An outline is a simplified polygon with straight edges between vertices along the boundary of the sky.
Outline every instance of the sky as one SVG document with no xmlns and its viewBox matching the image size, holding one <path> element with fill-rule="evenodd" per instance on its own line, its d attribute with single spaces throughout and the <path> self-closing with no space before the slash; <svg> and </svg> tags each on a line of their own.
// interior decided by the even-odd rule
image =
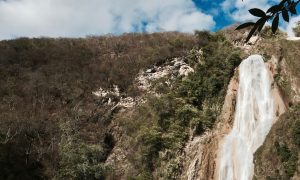
<svg viewBox="0 0 300 180">
<path fill-rule="evenodd" d="M 216 31 L 234 23 L 253 20 L 254 17 L 249 14 L 248 10 L 255 7 L 260 8 L 265 10 L 272 5 L 280 0 L 189 0 L 0 0 L 0 40 L 22 37 L 82 37 L 98 35 L 113 34 L 118 35 L 123 33 L 136 32 L 150 32 L 175 31 L 192 33 L 196 30 L 203 30 Z M 292 25 L 284 24 L 280 25 L 285 29 L 291 29 Z M 293 22 L 300 20 L 298 16 Z"/>
</svg>

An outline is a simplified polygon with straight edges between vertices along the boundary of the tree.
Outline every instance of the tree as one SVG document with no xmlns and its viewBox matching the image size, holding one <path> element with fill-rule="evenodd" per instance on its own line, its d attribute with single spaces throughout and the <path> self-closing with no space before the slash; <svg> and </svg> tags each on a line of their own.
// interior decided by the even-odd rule
<svg viewBox="0 0 300 180">
<path fill-rule="evenodd" d="M 248 42 L 255 32 L 260 32 L 264 26 L 267 21 L 272 20 L 272 32 L 275 33 L 277 32 L 279 21 L 280 15 L 280 13 L 285 22 L 289 22 L 290 16 L 296 15 L 297 14 L 296 7 L 300 1 L 300 0 L 282 0 L 280 3 L 272 6 L 265 12 L 263 10 L 256 8 L 250 9 L 249 12 L 254 16 L 259 17 L 259 18 L 255 23 L 253 22 L 248 22 L 240 25 L 235 29 L 237 30 L 244 29 L 242 28 L 252 27 L 252 28 L 248 35 L 246 39 L 246 42 Z"/>
</svg>

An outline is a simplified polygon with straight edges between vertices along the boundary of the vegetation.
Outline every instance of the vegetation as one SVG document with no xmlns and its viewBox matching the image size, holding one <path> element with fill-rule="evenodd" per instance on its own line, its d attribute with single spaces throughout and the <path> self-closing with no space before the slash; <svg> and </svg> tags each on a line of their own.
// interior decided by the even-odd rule
<svg viewBox="0 0 300 180">
<path fill-rule="evenodd" d="M 25 38 L 9 41 L 0 41 L 0 129 L 0 166 L 1 170 L 0 179 L 102 179 L 107 173 L 111 174 L 112 168 L 104 164 L 115 142 L 109 127 L 112 116 L 111 107 L 104 105 L 101 99 L 94 97 L 91 93 L 101 87 L 106 89 L 118 84 L 122 92 L 134 96 L 140 93 L 133 85 L 133 81 L 137 73 L 151 65 L 160 63 L 175 56 L 182 56 L 190 49 L 196 45 L 197 41 L 195 36 L 177 33 L 159 33 L 155 34 L 127 34 L 117 37 L 92 37 L 85 39 L 29 39 Z"/>
<path fill-rule="evenodd" d="M 300 104 L 292 106 L 289 112 L 283 115 L 273 127 L 264 144 L 259 149 L 255 154 L 255 172 L 257 179 L 291 179 L 297 171 L 297 167 L 299 167 L 299 161 L 298 163 L 300 148 L 299 144 L 300 138 L 299 134 L 300 130 Z"/>
<path fill-rule="evenodd" d="M 118 122 L 124 127 L 127 134 L 128 144 L 131 144 L 130 156 L 134 169 L 130 175 L 132 179 L 151 179 L 153 178 L 176 179 L 180 173 L 180 155 L 185 143 L 188 139 L 190 129 L 193 129 L 195 134 L 200 134 L 213 127 L 220 112 L 224 99 L 227 87 L 230 79 L 234 75 L 234 70 L 239 64 L 241 60 L 239 50 L 234 48 L 231 43 L 226 40 L 222 34 L 218 34 L 213 35 L 207 32 L 196 32 L 199 41 L 198 43 L 203 52 L 203 56 L 200 60 L 195 54 L 193 50 L 185 57 L 185 61 L 195 68 L 195 73 L 191 74 L 187 79 L 177 81 L 159 97 L 151 96 L 148 98 L 147 103 L 142 106 L 138 107 L 132 112 L 124 116 L 118 118 Z"/>
<path fill-rule="evenodd" d="M 257 179 L 292 179 L 293 176 L 298 176 L 299 158 L 299 148 L 298 144 L 299 138 L 299 118 L 300 106 L 296 99 L 300 83 L 300 65 L 296 57 L 299 55 L 299 42 L 295 41 L 289 41 L 275 37 L 271 39 L 265 39 L 260 42 L 257 48 L 267 53 L 270 57 L 274 56 L 279 59 L 278 66 L 278 73 L 274 77 L 280 90 L 281 95 L 288 106 L 288 112 L 282 115 L 272 128 L 264 143 L 255 154 L 255 174 Z"/>
</svg>

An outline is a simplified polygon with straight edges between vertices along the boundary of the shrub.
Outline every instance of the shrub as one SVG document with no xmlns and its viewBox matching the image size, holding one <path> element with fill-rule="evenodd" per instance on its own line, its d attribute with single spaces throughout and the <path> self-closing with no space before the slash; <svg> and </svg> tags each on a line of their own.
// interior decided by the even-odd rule
<svg viewBox="0 0 300 180">
<path fill-rule="evenodd" d="M 295 124 L 292 131 L 293 140 L 296 146 L 297 145 L 300 149 L 300 119 L 295 119 Z"/>
<path fill-rule="evenodd" d="M 61 159 L 58 171 L 57 178 L 62 179 L 92 179 L 104 179 L 106 174 L 109 169 L 109 166 L 104 165 L 103 160 L 105 160 L 107 155 L 105 151 L 102 146 L 96 145 L 90 145 L 80 142 L 69 142 L 63 145 L 60 145 L 60 153 Z"/>
<path fill-rule="evenodd" d="M 190 128 L 194 129 L 196 134 L 200 135 L 207 130 L 213 128 L 217 117 L 219 115 L 224 99 L 227 87 L 230 80 L 234 73 L 234 69 L 238 66 L 241 60 L 238 49 L 236 49 L 226 40 L 222 34 L 212 34 L 205 32 L 198 32 L 199 44 L 202 48 L 204 57 L 200 57 L 195 49 L 191 51 L 184 57 L 186 61 L 195 68 L 195 72 L 183 80 L 179 79 L 174 82 L 170 88 L 160 88 L 161 94 L 159 98 L 151 96 L 147 99 L 147 103 L 142 106 L 137 108 L 133 113 L 134 121 L 140 123 L 130 123 L 129 128 L 135 132 L 127 133 L 131 138 L 135 140 L 131 156 L 132 162 L 134 166 L 137 170 L 136 174 L 151 173 L 155 171 L 162 178 L 171 178 L 170 174 L 177 174 L 172 171 L 179 171 L 180 165 L 173 162 L 181 163 L 175 159 L 182 150 L 189 136 Z M 165 166 L 169 167 L 168 170 L 164 171 Z M 129 123 L 131 120 L 124 120 Z M 201 63 L 199 63 L 199 58 L 201 58 Z M 124 122 L 122 118 L 120 122 Z"/>
</svg>

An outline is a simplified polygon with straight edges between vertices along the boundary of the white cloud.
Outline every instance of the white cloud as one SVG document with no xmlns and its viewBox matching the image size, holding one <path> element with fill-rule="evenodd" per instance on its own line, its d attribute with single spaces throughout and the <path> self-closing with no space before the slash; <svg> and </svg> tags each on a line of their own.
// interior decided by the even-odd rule
<svg viewBox="0 0 300 180">
<path fill-rule="evenodd" d="M 239 22 L 249 21 L 250 20 L 257 19 L 257 17 L 255 17 L 248 12 L 249 9 L 254 8 L 259 8 L 265 11 L 272 5 L 273 5 L 279 2 L 280 0 L 235 0 L 225 0 L 222 4 L 222 8 L 225 13 L 233 20 Z"/>
<path fill-rule="evenodd" d="M 139 0 L 51 0 L 7 0 L 5 1 L 0 1 L 0 39 L 6 39 L 23 36 L 30 37 L 46 36 L 57 37 L 61 36 L 74 37 L 99 34 L 117 33 L 147 30 L 151 32 L 163 30 L 168 31 L 175 31 L 192 32 L 196 29 L 204 29 L 208 30 L 213 28 L 215 24 L 212 16 L 202 13 L 195 5 L 192 0 L 153 0 L 149 1 Z"/>
<path fill-rule="evenodd" d="M 300 16 L 296 16 L 296 17 L 291 18 L 289 24 L 287 26 L 286 31 L 289 37 L 294 37 L 296 36 L 293 30 L 296 26 L 298 26 L 299 21 L 300 23 Z"/>
<path fill-rule="evenodd" d="M 259 18 L 252 15 L 248 12 L 249 9 L 254 8 L 259 8 L 265 11 L 270 7 L 273 5 L 277 4 L 282 0 L 259 0 L 261 1 L 255 0 L 224 0 L 221 6 L 224 12 L 233 20 L 237 22 L 242 22 L 254 20 Z M 289 37 L 295 37 L 295 33 L 293 32 L 293 28 L 295 28 L 298 24 L 299 21 L 300 23 L 300 16 L 296 16 L 291 18 L 289 23 L 283 22 L 283 20 L 280 24 L 280 27 L 279 27 L 281 31 L 286 31 Z M 268 25 L 271 25 L 270 22 L 267 22 Z"/>
</svg>

